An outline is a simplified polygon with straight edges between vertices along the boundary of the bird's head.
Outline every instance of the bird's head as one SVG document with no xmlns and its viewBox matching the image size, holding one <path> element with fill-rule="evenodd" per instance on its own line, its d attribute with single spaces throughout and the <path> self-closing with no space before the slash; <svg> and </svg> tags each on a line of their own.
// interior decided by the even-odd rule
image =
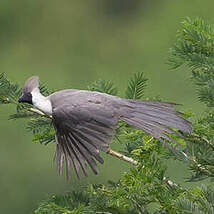
<svg viewBox="0 0 214 214">
<path fill-rule="evenodd" d="M 32 92 L 35 90 L 39 90 L 39 78 L 37 76 L 33 76 L 31 77 L 26 81 L 24 86 L 23 88 L 22 95 L 19 99 L 18 102 L 21 103 L 26 103 L 33 104 L 32 101 Z"/>
</svg>

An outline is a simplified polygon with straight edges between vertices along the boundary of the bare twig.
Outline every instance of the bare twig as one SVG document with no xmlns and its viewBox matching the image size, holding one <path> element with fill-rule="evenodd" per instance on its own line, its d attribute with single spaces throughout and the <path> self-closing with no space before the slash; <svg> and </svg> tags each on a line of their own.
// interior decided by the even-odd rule
<svg viewBox="0 0 214 214">
<path fill-rule="evenodd" d="M 114 151 L 113 150 L 109 148 L 107 152 L 106 153 L 118 158 L 125 161 L 130 163 L 136 166 L 138 164 L 137 161 L 136 161 L 130 157 L 128 157 L 118 152 Z"/>
<path fill-rule="evenodd" d="M 29 110 L 28 108 L 28 111 L 39 114 L 40 116 L 50 118 L 48 119 L 52 119 L 52 116 L 48 115 L 43 112 L 39 110 L 34 108 L 30 108 Z"/>
<path fill-rule="evenodd" d="M 170 180 L 165 177 L 163 177 L 163 181 L 167 183 L 166 184 L 170 187 L 180 187 L 181 188 L 179 185 Z"/>
</svg>

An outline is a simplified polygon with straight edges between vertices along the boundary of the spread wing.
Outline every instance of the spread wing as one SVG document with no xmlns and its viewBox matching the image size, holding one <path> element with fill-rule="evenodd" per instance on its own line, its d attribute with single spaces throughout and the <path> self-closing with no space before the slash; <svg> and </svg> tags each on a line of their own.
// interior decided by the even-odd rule
<svg viewBox="0 0 214 214">
<path fill-rule="evenodd" d="M 56 132 L 56 140 L 57 144 L 56 149 L 56 153 L 55 157 L 56 159 L 59 172 L 61 174 L 64 162 L 66 163 L 66 170 L 67 178 L 69 178 L 71 166 L 73 165 L 78 178 L 80 178 L 80 174 L 81 168 L 86 177 L 88 176 L 87 167 L 88 164 L 96 175 L 98 172 L 96 160 L 103 164 L 103 160 L 100 155 L 98 151 L 107 151 L 109 144 L 112 140 L 114 133 L 115 128 L 117 124 L 118 118 L 113 109 L 114 108 L 107 108 L 100 102 L 86 102 L 85 104 L 77 105 L 65 104 L 58 107 L 54 108 L 53 113 L 53 122 Z"/>
</svg>

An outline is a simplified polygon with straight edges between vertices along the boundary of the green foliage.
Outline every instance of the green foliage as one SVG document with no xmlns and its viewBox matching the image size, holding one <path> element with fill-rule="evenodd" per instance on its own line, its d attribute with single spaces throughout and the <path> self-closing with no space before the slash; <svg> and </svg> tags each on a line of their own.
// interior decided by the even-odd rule
<svg viewBox="0 0 214 214">
<path fill-rule="evenodd" d="M 163 179 L 166 169 L 161 160 L 159 153 L 160 147 L 149 139 L 152 146 L 148 146 L 146 152 L 143 145 L 132 153 L 140 163 L 137 168 L 133 168 L 128 172 L 124 173 L 124 174 L 118 183 L 111 183 L 111 185 L 104 185 L 90 186 L 81 192 L 85 197 L 76 196 L 72 193 L 68 196 L 55 197 L 45 202 L 42 202 L 35 213 L 69 213 L 72 211 L 80 211 L 80 213 L 85 213 L 85 212 L 80 205 L 84 205 L 85 209 L 91 211 L 87 213 L 130 214 L 149 213 L 150 206 L 155 205 L 159 211 L 163 209 L 163 207 L 172 213 L 175 209 L 173 204 L 179 195 L 184 191 L 176 186 L 171 186 Z"/>
<path fill-rule="evenodd" d="M 209 185 L 211 186 L 202 186 L 201 188 L 197 187 L 190 190 L 181 195 L 175 202 L 175 205 L 180 212 L 186 214 L 192 213 L 197 214 L 213 214 L 214 212 L 214 190 L 213 186 Z"/>
<path fill-rule="evenodd" d="M 18 85 L 19 84 L 13 84 L 6 78 L 4 73 L 0 74 L 0 104 L 8 104 L 10 103 L 17 104 L 17 98 L 21 95 L 21 91 Z"/>
<path fill-rule="evenodd" d="M 212 27 L 207 23 L 203 20 L 199 18 L 192 20 L 190 18 L 186 18 L 182 23 L 182 29 L 178 32 L 177 36 L 177 40 L 174 46 L 170 51 L 170 55 L 169 62 L 172 68 L 177 68 L 183 65 L 185 65 L 191 70 L 192 74 L 192 78 L 196 84 L 198 88 L 198 96 L 200 101 L 205 103 L 209 107 L 214 107 L 214 38 L 214 31 Z"/>
<path fill-rule="evenodd" d="M 193 70 L 202 69 L 206 70 L 209 72 L 213 70 L 214 61 L 212 57 L 214 52 L 214 42 L 213 40 L 214 32 L 211 26 L 199 17 L 193 20 L 189 19 L 191 18 L 186 18 L 182 23 L 182 29 L 178 31 L 177 37 L 177 41 L 174 46 L 171 50 L 171 56 L 169 60 L 174 69 L 181 66 L 181 65 L 185 64 Z"/>
<path fill-rule="evenodd" d="M 118 91 L 118 90 L 115 86 L 114 88 L 114 84 L 112 82 L 103 80 L 98 80 L 94 82 L 89 86 L 88 85 L 88 90 L 101 92 L 106 93 L 112 95 L 117 95 Z"/>
<path fill-rule="evenodd" d="M 93 214 L 94 212 L 88 209 L 89 199 L 89 198 L 88 194 L 84 191 L 74 191 L 72 192 L 67 194 L 63 196 L 51 196 L 49 200 L 47 201 L 42 202 L 39 207 L 35 212 L 35 214 L 46 214 L 50 213 L 57 214 L 88 214 L 92 213 Z"/>
<path fill-rule="evenodd" d="M 190 167 L 193 172 L 192 178 L 189 180 L 194 181 L 195 181 L 206 178 L 213 177 L 214 177 L 214 144 L 214 120 L 213 113 L 210 112 L 205 114 L 206 115 L 202 118 L 196 121 L 194 125 L 194 133 L 190 136 L 187 137 L 187 142 L 188 140 L 187 146 L 185 150 L 185 152 L 188 156 L 188 163 Z"/>
<path fill-rule="evenodd" d="M 38 142 L 46 145 L 51 142 L 55 141 L 55 131 L 53 127 L 50 119 L 48 118 L 33 118 L 28 122 L 27 126 L 27 130 L 31 131 L 33 134 L 34 135 L 33 142 L 37 143 Z"/>
<path fill-rule="evenodd" d="M 22 89 L 16 84 L 11 83 L 5 76 L 5 74 L 0 74 L 0 104 L 14 104 L 16 107 L 16 113 L 9 116 L 9 119 L 28 119 L 27 128 L 27 130 L 32 132 L 34 136 L 33 138 L 33 142 L 38 142 L 42 144 L 46 144 L 55 140 L 55 136 L 53 127 L 52 126 L 51 121 L 50 119 L 46 117 L 42 117 L 36 113 L 31 111 L 32 107 L 31 105 L 27 104 L 22 104 L 18 103 L 18 99 L 21 95 L 22 93 Z M 44 84 L 41 84 L 40 91 L 46 95 L 48 95 L 50 92 Z"/>
<path fill-rule="evenodd" d="M 198 96 L 200 101 L 206 104 L 208 108 L 201 118 L 194 122 L 194 131 L 191 136 L 187 136 L 187 144 L 185 151 L 188 157 L 187 162 L 193 173 L 190 182 L 212 177 L 214 176 L 214 138 L 214 120 L 212 107 L 214 107 L 214 43 L 214 31 L 212 27 L 202 19 L 198 18 L 192 20 L 188 18 L 182 22 L 182 29 L 178 31 L 177 40 L 174 46 L 171 50 L 171 53 L 169 61 L 173 68 L 179 67 L 182 65 L 186 65 L 192 73 L 192 79 L 197 87 Z"/>
<path fill-rule="evenodd" d="M 131 78 L 130 82 L 129 80 L 128 86 L 125 92 L 125 97 L 128 99 L 141 99 L 143 97 L 145 88 L 147 85 L 147 83 L 148 79 L 144 77 L 144 73 L 142 72 L 140 73 L 136 73 L 133 78 Z"/>
</svg>

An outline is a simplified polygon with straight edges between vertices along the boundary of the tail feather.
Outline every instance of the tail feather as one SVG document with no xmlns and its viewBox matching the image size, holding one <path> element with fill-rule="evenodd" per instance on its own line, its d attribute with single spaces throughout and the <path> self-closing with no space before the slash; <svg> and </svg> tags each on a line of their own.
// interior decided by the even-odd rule
<svg viewBox="0 0 214 214">
<path fill-rule="evenodd" d="M 143 130 L 147 133 L 158 139 L 164 139 L 169 140 L 174 142 L 175 141 L 165 134 L 174 134 L 179 135 L 179 132 L 172 130 L 175 129 L 191 134 L 192 128 L 191 122 L 182 118 L 182 113 L 178 112 L 173 108 L 177 105 L 173 103 L 157 102 L 148 101 L 132 100 L 126 100 L 125 104 L 122 106 L 121 110 L 122 114 L 121 119 L 122 120 L 133 126 Z"/>
</svg>

